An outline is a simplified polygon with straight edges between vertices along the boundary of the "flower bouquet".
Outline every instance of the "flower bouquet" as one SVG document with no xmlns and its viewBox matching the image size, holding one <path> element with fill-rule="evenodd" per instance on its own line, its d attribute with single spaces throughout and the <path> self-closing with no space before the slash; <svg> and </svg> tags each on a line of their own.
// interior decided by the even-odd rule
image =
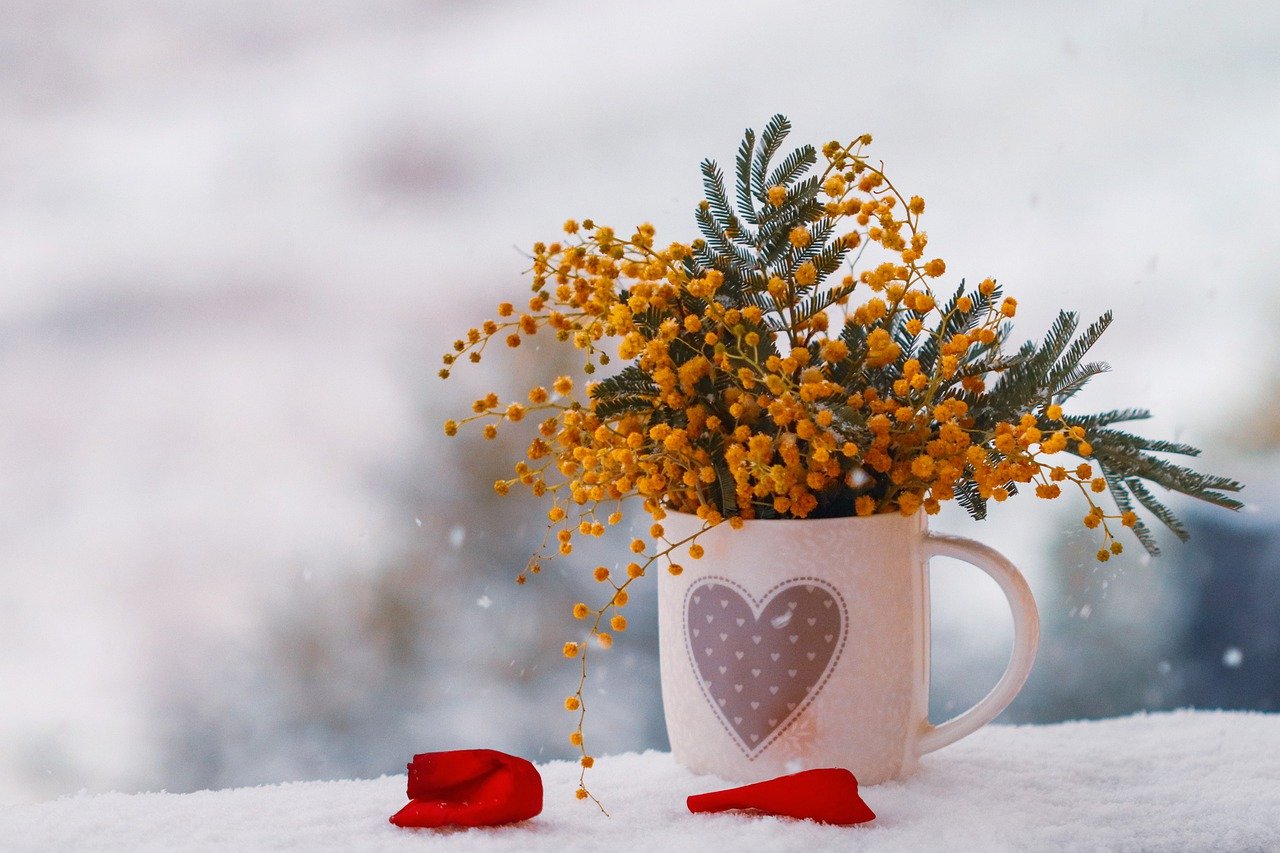
<svg viewBox="0 0 1280 853">
<path fill-rule="evenodd" d="M 515 579 L 524 584 L 550 556 L 572 554 L 575 537 L 598 537 L 622 520 L 627 502 L 639 502 L 651 518 L 648 536 L 630 541 L 631 558 L 619 577 L 603 565 L 593 571 L 606 593 L 600 602 L 571 607 L 597 644 L 607 649 L 625 626 L 629 585 L 656 567 L 678 576 L 682 560 L 702 557 L 701 533 L 720 525 L 740 527 L 749 520 L 934 513 L 953 499 L 979 520 L 990 505 L 1026 491 L 1048 500 L 1069 493 L 1082 503 L 1082 524 L 1098 534 L 1098 561 L 1122 552 L 1124 527 L 1153 555 L 1159 551 L 1139 508 L 1184 540 L 1188 533 L 1150 485 L 1234 509 L 1240 484 L 1169 461 L 1199 452 L 1184 444 L 1141 437 L 1119 426 L 1149 416 L 1132 408 L 1089 414 L 1067 412 L 1069 400 L 1108 365 L 1085 358 L 1111 321 L 1110 311 L 1082 330 L 1074 313 L 1061 311 L 1040 343 L 1009 344 L 1018 303 L 994 278 L 942 287 L 948 265 L 928 252 L 924 199 L 901 191 L 868 152 L 871 135 L 780 154 L 791 124 L 779 114 L 758 135 L 747 130 L 736 155 L 730 191 L 719 165 L 708 159 L 701 167 L 705 197 L 696 207 L 697 239 L 662 243 L 648 223 L 627 234 L 588 219 L 566 221 L 561 239 L 533 246 L 530 295 L 526 304 L 501 303 L 496 318 L 468 331 L 444 358 L 443 378 L 461 358 L 478 363 L 495 340 L 514 348 L 544 332 L 579 349 L 588 377 L 619 360 L 622 368 L 577 390 L 568 375 L 531 390 L 526 400 L 503 402 L 493 393 L 475 402 L 471 416 L 446 422 L 446 434 L 478 421 L 487 439 L 530 418 L 537 429 L 511 478 L 494 483 L 499 494 L 521 486 L 550 502 L 545 547 Z M 582 738 L 588 642 L 566 642 L 563 654 L 581 662 L 577 685 L 564 706 L 579 716 L 569 739 L 580 750 L 583 769 L 593 765 Z M 700 518 L 693 535 L 669 536 L 662 522 L 673 511 Z"/>
</svg>

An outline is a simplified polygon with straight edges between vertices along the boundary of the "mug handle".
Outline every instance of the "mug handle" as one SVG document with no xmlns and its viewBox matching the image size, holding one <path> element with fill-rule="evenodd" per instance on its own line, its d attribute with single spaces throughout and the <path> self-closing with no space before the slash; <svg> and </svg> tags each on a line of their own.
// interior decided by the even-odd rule
<svg viewBox="0 0 1280 853">
<path fill-rule="evenodd" d="M 995 580 L 1008 599 L 1013 615 L 1014 631 L 1013 650 L 1006 670 L 993 689 L 975 705 L 963 713 L 937 726 L 930 724 L 926 719 L 919 743 L 920 754 L 931 752 L 967 736 L 988 723 L 1007 707 L 1025 683 L 1033 664 L 1039 641 L 1039 622 L 1038 611 L 1029 586 L 1021 573 L 1008 559 L 990 547 L 968 539 L 953 536 L 928 534 L 924 540 L 925 559 L 942 556 L 959 559 L 982 570 Z"/>
</svg>

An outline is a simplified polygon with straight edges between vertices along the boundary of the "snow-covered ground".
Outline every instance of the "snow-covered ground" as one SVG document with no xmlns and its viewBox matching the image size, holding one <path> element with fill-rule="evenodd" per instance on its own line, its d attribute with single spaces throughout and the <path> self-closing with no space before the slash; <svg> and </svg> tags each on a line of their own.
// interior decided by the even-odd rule
<svg viewBox="0 0 1280 853">
<path fill-rule="evenodd" d="M 573 798 L 578 768 L 566 761 L 541 765 L 545 791 L 543 814 L 513 827 L 473 830 L 402 830 L 386 821 L 405 801 L 403 775 L 364 781 L 310 782 L 179 795 L 160 793 L 68 797 L 52 803 L 0 809 L 0 846 L 9 851 L 294 850 L 520 850 L 524 851 L 741 850 L 800 851 L 846 849 L 877 851 L 1155 850 L 1272 850 L 1280 840 L 1280 716 L 1186 712 L 1047 726 L 993 726 L 926 759 L 919 774 L 908 780 L 864 788 L 859 792 L 878 817 L 872 823 L 846 828 L 747 814 L 690 815 L 684 805 L 685 796 L 726 786 L 715 778 L 694 776 L 657 751 L 602 758 L 590 781 L 612 812 L 612 818 Z"/>
<path fill-rule="evenodd" d="M 1280 7 L 1268 3 L 1029 6 L 966 4 L 737 3 L 730 17 L 717 6 L 451 3 L 341 2 L 304 16 L 293 3 L 129 3 L 127 9 L 73 0 L 0 4 L 0 801 L 30 801 L 78 790 L 181 788 L 387 772 L 406 748 L 440 748 L 491 735 L 511 708 L 528 722 L 507 748 L 564 755 L 563 723 L 552 708 L 565 683 L 543 652 L 555 649 L 574 582 L 555 575 L 537 592 L 515 591 L 509 580 L 538 534 L 533 508 L 496 509 L 486 492 L 497 463 L 465 444 L 444 445 L 437 425 L 479 391 L 520 387 L 500 358 L 446 386 L 433 379 L 439 350 L 521 283 L 518 246 L 548 236 L 567 215 L 591 215 L 623 226 L 649 218 L 669 237 L 688 235 L 702 156 L 731 157 L 742 129 L 785 110 L 805 141 L 870 131 L 900 183 L 928 198 L 931 242 L 957 275 L 997 275 L 1020 299 L 1020 329 L 1034 336 L 1060 306 L 1118 316 L 1099 352 L 1118 367 L 1081 400 L 1084 406 L 1148 405 L 1162 414 L 1149 430 L 1210 445 L 1206 466 L 1250 480 L 1252 501 L 1270 518 L 1265 470 L 1230 448 L 1252 444 L 1273 366 L 1280 167 L 1271 147 L 1280 130 Z M 1100 671 L 1120 656 L 1143 667 L 1108 682 L 1157 707 L 1171 610 L 1155 565 L 1064 580 L 1090 549 L 1062 531 L 1078 511 L 1009 505 L 980 528 L 949 514 L 939 526 L 998 545 L 1027 569 L 1047 617 L 1046 666 L 1091 643 Z M 977 698 L 1000 673 L 1004 619 L 995 589 L 939 579 L 935 588 L 944 712 Z M 661 742 L 649 627 L 641 616 L 599 684 L 614 707 L 597 718 L 611 750 Z M 1078 695 L 1100 695 L 1096 680 L 1083 680 Z"/>
</svg>

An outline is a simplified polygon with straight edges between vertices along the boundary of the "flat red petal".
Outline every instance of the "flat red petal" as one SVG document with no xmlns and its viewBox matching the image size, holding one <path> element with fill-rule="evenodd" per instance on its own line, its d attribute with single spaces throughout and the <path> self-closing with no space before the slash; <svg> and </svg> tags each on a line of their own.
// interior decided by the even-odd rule
<svg viewBox="0 0 1280 853">
<path fill-rule="evenodd" d="M 851 772 L 842 768 L 827 768 L 806 771 L 740 787 L 690 796 L 686 803 L 692 813 L 717 812 L 740 809 L 840 825 L 852 825 L 875 819 L 875 814 L 858 795 L 857 780 Z"/>
</svg>

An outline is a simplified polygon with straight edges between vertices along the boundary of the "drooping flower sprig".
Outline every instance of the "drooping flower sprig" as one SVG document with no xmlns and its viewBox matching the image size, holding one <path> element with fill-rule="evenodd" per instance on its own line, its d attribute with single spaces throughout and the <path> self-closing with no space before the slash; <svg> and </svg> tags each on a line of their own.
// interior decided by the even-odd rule
<svg viewBox="0 0 1280 853">
<path fill-rule="evenodd" d="M 947 263 L 929 255 L 922 197 L 902 193 L 867 152 L 871 137 L 797 148 L 774 165 L 791 125 L 776 115 L 758 137 L 748 130 L 736 155 L 732 199 L 716 162 L 702 162 L 705 198 L 695 209 L 699 238 L 662 244 L 647 223 L 627 235 L 588 219 L 566 221 L 561 239 L 533 246 L 531 294 L 526 304 L 501 303 L 496 317 L 469 331 L 444 358 L 443 378 L 462 357 L 478 363 L 495 339 L 513 348 L 544 332 L 579 349 L 587 376 L 619 359 L 622 369 L 589 385 L 581 398 L 567 375 L 505 404 L 493 393 L 474 402 L 472 415 L 444 425 L 449 436 L 474 421 L 490 439 L 503 427 L 537 419 L 536 433 L 511 477 L 494 483 L 500 495 L 519 485 L 550 501 L 548 533 L 541 551 L 515 579 L 524 584 L 546 558 L 571 555 L 575 536 L 598 537 L 622 520 L 626 502 L 638 502 L 653 520 L 648 539 L 633 539 L 625 579 L 597 566 L 593 577 L 610 591 L 601 605 L 572 607 L 596 644 L 607 649 L 624 627 L 629 585 L 655 565 L 679 575 L 679 559 L 701 557 L 700 533 L 672 542 L 661 523 L 669 511 L 697 514 L 705 529 L 755 519 L 937 513 L 943 501 L 956 500 L 975 518 L 1026 487 L 1045 500 L 1076 492 L 1087 507 L 1082 524 L 1099 533 L 1098 560 L 1123 552 L 1119 530 L 1128 527 L 1149 552 L 1159 553 L 1153 536 L 1136 511 L 1139 505 L 1185 540 L 1186 531 L 1148 483 L 1232 509 L 1241 484 L 1175 464 L 1166 457 L 1199 453 L 1188 445 L 1142 438 L 1114 425 L 1150 416 L 1139 408 L 1070 415 L 1063 406 L 1107 365 L 1083 360 L 1111 321 L 1110 311 L 1078 334 L 1078 316 L 1061 311 L 1042 342 L 1006 348 L 1018 303 L 993 278 L 940 290 Z M 581 662 L 579 684 L 564 706 L 579 716 L 569 741 L 580 749 L 583 772 L 595 762 L 583 743 L 587 641 L 566 642 L 563 654 Z M 579 798 L 591 797 L 580 774 Z"/>
</svg>

